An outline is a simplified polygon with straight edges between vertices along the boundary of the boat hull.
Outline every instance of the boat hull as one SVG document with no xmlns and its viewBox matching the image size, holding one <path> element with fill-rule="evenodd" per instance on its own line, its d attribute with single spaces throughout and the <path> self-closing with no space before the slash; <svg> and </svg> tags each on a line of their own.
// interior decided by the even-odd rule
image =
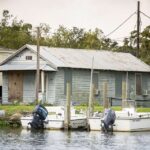
<svg viewBox="0 0 150 150">
<path fill-rule="evenodd" d="M 139 131 L 150 131 L 150 116 L 146 115 L 143 117 L 139 117 L 140 115 L 138 116 L 134 116 L 126 117 L 120 116 L 122 117 L 117 117 L 114 124 L 113 129 L 113 131 L 122 131 L 126 132 Z M 94 117 L 89 119 L 90 130 L 100 131 L 101 129 L 101 119 L 103 118 Z"/>
<path fill-rule="evenodd" d="M 55 130 L 59 129 L 63 129 L 64 127 L 64 119 L 60 118 L 50 118 L 46 119 L 46 120 L 44 124 L 44 128 L 47 129 L 55 129 L 53 130 L 57 129 Z M 70 122 L 70 127 L 71 129 L 86 128 L 87 126 L 87 119 L 85 118 L 72 118 Z M 31 128 L 29 124 L 29 122 L 31 122 L 33 118 L 34 117 L 22 117 L 21 119 L 21 123 L 23 128 L 29 129 Z"/>
</svg>

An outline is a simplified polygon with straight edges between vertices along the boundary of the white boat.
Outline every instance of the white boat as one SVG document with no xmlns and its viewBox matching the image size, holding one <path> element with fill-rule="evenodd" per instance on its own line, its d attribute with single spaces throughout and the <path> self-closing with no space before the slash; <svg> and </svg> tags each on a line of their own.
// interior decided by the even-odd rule
<svg viewBox="0 0 150 150">
<path fill-rule="evenodd" d="M 44 127 L 46 129 L 63 129 L 64 127 L 64 107 L 60 106 L 55 106 L 57 107 L 46 107 L 46 108 L 48 111 L 48 115 L 45 120 Z M 87 119 L 86 115 L 82 114 L 84 113 L 79 113 L 77 114 L 75 109 L 73 108 L 71 108 L 71 114 L 70 127 L 71 129 L 86 128 L 87 126 Z M 30 128 L 32 127 L 29 124 L 29 122 L 31 122 L 33 118 L 33 116 L 31 115 L 29 116 L 25 116 L 21 117 L 21 123 L 23 128 L 31 129 Z"/>
<path fill-rule="evenodd" d="M 138 131 L 150 131 L 150 113 L 137 113 L 135 110 L 135 102 L 130 100 L 126 101 L 130 106 L 126 107 L 124 107 L 122 111 L 116 111 L 116 119 L 113 127 L 113 131 L 123 131 L 127 132 Z M 89 122 L 90 130 L 95 130 L 100 131 L 101 129 L 101 121 L 103 117 L 101 116 L 97 117 L 96 115 L 90 118 L 89 117 Z"/>
</svg>

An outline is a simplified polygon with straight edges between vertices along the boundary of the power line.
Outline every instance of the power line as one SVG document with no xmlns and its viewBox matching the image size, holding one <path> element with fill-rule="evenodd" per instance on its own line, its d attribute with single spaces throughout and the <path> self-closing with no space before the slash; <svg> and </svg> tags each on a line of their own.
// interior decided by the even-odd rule
<svg viewBox="0 0 150 150">
<path fill-rule="evenodd" d="M 132 14 L 125 20 L 116 28 L 115 29 L 105 36 L 106 37 L 110 35 L 116 31 L 117 30 L 129 20 L 132 16 L 136 14 L 136 12 L 135 12 Z"/>
<path fill-rule="evenodd" d="M 144 16 L 150 19 L 150 16 L 146 15 L 145 13 L 140 11 Z"/>
</svg>

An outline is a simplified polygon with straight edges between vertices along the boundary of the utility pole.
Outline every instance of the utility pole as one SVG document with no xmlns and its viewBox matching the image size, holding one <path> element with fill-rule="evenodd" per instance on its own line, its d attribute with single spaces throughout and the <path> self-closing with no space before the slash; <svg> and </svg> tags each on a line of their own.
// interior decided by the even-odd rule
<svg viewBox="0 0 150 150">
<path fill-rule="evenodd" d="M 137 50 L 136 54 L 137 58 L 139 55 L 139 51 L 140 45 L 139 47 L 140 39 L 140 1 L 138 1 L 137 4 Z"/>
<path fill-rule="evenodd" d="M 40 29 L 41 28 L 37 27 L 37 62 L 36 75 L 36 104 L 38 104 L 39 94 L 39 82 L 40 68 L 39 70 L 40 59 L 39 61 L 40 57 L 39 59 L 40 55 L 39 56 L 40 52 Z"/>
</svg>

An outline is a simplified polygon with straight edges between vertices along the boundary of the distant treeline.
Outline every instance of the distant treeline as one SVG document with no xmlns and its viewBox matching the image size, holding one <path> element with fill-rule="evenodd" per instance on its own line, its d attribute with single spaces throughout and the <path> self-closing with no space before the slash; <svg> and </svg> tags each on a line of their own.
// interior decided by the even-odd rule
<svg viewBox="0 0 150 150">
<path fill-rule="evenodd" d="M 69 29 L 63 26 L 59 26 L 59 27 L 55 32 L 51 32 L 51 29 L 49 25 L 41 22 L 40 26 L 41 32 L 40 45 L 54 47 L 72 48 L 79 49 L 89 49 L 108 50 L 120 52 L 129 52 L 135 55 L 137 50 L 136 47 L 137 34 L 136 30 L 135 30 L 131 32 L 129 37 L 123 39 L 123 45 L 119 46 L 118 42 L 106 37 L 105 36 L 101 30 L 97 28 L 94 31 L 90 30 L 86 31 L 85 29 L 74 27 L 71 29 Z M 0 46 L 2 47 L 14 49 L 18 49 L 19 48 L 25 44 L 36 44 L 36 31 L 32 24 L 28 23 L 24 23 L 22 20 L 18 20 L 17 18 L 10 14 L 8 10 L 4 10 L 2 16 L 2 18 L 0 22 Z M 147 26 L 140 34 L 140 45 L 139 58 L 143 60 L 145 62 L 149 64 L 150 64 L 150 26 Z"/>
</svg>

